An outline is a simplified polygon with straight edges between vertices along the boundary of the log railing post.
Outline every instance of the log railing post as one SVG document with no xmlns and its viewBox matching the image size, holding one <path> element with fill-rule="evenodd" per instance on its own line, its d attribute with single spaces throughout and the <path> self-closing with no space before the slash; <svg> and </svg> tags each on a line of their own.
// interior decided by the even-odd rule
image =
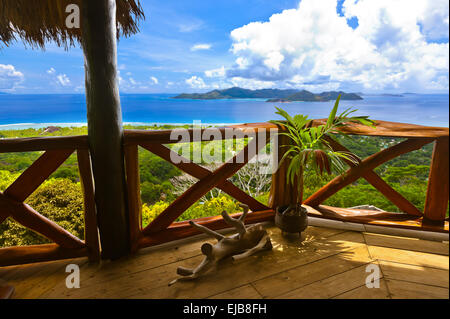
<svg viewBox="0 0 450 319">
<path fill-rule="evenodd" d="M 449 200 L 449 136 L 437 138 L 434 146 L 430 170 L 428 184 L 424 213 L 424 223 L 443 223 L 445 218 Z"/>
<path fill-rule="evenodd" d="M 117 69 L 116 18 L 116 0 L 82 0 L 82 43 L 85 59 L 85 73 L 88 128 L 88 139 L 93 171 L 98 224 L 102 249 L 102 259 L 114 259 L 128 254 L 130 250 L 124 164 L 122 119 L 118 85 Z"/>
<path fill-rule="evenodd" d="M 88 150 L 82 149 L 77 149 L 77 155 L 80 178 L 80 182 L 83 194 L 84 202 L 84 211 L 85 233 L 85 242 L 88 249 L 89 260 L 93 262 L 100 260 L 100 251 L 97 222 L 97 218 L 94 195 L 94 184 L 92 174 L 92 169 L 90 156 Z"/>
<path fill-rule="evenodd" d="M 269 198 L 268 206 L 275 210 L 278 206 L 282 206 L 289 205 L 293 203 L 297 203 L 299 197 L 297 191 L 297 185 L 292 185 L 287 183 L 287 170 L 290 163 L 289 160 L 286 159 L 278 168 L 272 176 L 272 180 Z M 287 150 L 286 144 L 288 146 L 291 141 L 288 136 L 282 135 L 277 135 L 274 146 L 278 151 L 273 154 L 273 156 L 277 156 L 279 159 L 273 162 L 279 163 Z"/>
<path fill-rule="evenodd" d="M 142 211 L 139 168 L 138 155 L 138 145 L 126 145 L 125 149 L 126 169 L 127 181 L 128 201 L 130 236 L 131 251 L 134 252 L 137 250 L 137 246 L 141 231 Z"/>
</svg>

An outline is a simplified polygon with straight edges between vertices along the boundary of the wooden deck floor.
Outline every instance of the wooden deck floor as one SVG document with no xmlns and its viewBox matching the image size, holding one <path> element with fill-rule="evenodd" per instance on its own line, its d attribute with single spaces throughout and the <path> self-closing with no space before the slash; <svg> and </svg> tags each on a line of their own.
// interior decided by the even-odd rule
<svg viewBox="0 0 450 319">
<path fill-rule="evenodd" d="M 443 243 L 407 238 L 339 230 L 329 228 L 309 227 L 303 235 L 303 241 L 283 238 L 276 227 L 268 227 L 274 247 L 272 251 L 261 253 L 239 262 L 224 261 L 216 272 L 192 282 L 181 282 L 169 287 L 167 283 L 176 277 L 176 268 L 181 265 L 187 267 L 197 265 L 201 259 L 200 247 L 205 238 L 178 245 L 155 250 L 144 249 L 135 256 L 112 262 L 103 262 L 99 264 L 90 264 L 84 258 L 37 264 L 0 268 L 0 277 L 16 287 L 15 298 L 244 298 L 248 299 L 255 298 L 449 298 L 449 242 Z M 81 287 L 77 289 L 67 289 L 65 283 L 66 276 L 65 267 L 71 263 L 79 264 L 81 274 Z M 365 282 L 367 275 L 366 268 L 369 263 L 379 265 L 381 272 L 380 288 L 367 289 Z"/>
</svg>

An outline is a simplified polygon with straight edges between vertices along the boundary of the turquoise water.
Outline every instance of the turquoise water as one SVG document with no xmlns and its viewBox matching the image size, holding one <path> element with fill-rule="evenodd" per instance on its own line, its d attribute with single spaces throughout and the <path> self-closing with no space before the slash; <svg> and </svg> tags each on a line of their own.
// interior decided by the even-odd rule
<svg viewBox="0 0 450 319">
<path fill-rule="evenodd" d="M 276 106 L 280 106 L 292 114 L 301 113 L 306 114 L 313 118 L 322 118 L 327 116 L 332 107 L 334 102 L 311 102 L 269 103 L 259 99 L 221 100 L 188 100 L 172 99 L 170 94 L 124 94 L 121 98 L 123 121 L 127 123 L 192 123 L 194 120 L 212 124 L 227 123 L 261 122 L 279 118 L 274 114 Z M 12 95 L 0 95 L 0 129 L 32 127 L 38 127 L 53 124 L 68 126 L 77 125 L 82 125 L 86 123 L 86 104 L 84 95 Z M 359 115 L 368 115 L 373 119 L 433 126 L 449 126 L 449 94 L 405 94 L 401 97 L 384 95 L 362 95 L 364 99 L 356 101 L 341 101 L 340 106 L 341 111 L 350 106 L 357 108 Z"/>
</svg>

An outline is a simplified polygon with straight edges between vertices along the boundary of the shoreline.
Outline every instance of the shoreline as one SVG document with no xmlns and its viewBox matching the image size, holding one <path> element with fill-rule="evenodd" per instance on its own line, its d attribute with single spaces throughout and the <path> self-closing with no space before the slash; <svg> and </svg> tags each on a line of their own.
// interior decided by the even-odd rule
<svg viewBox="0 0 450 319">
<path fill-rule="evenodd" d="M 4 124 L 0 124 L 0 130 L 15 130 L 32 129 L 36 129 L 45 128 L 50 126 L 61 127 L 83 127 L 88 126 L 86 122 L 82 123 L 72 122 L 66 123 L 62 123 L 24 123 Z M 154 122 L 124 122 L 123 125 L 144 126 L 161 126 L 166 125 L 177 126 L 192 125 L 195 123 L 176 123 Z M 224 126 L 231 125 L 244 124 L 239 122 L 234 123 L 201 123 L 202 126 Z"/>
</svg>

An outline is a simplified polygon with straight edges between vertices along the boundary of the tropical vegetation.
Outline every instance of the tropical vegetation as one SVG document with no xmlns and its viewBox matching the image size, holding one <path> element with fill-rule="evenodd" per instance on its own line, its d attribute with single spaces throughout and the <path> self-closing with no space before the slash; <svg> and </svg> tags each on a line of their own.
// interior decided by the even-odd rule
<svg viewBox="0 0 450 319">
<path fill-rule="evenodd" d="M 83 238 L 83 202 L 76 157 L 74 153 L 54 174 L 25 201 L 37 211 L 70 231 L 79 238 Z M 193 183 L 195 179 L 189 181 L 181 171 L 158 157 L 143 149 L 139 149 L 143 225 L 147 225 L 175 199 L 177 195 Z M 392 186 L 420 209 L 424 207 L 429 167 L 432 151 L 432 144 L 428 144 L 421 149 L 401 156 L 379 166 L 375 171 Z M 326 204 L 344 207 L 350 207 L 363 204 L 370 204 L 388 211 L 397 211 L 399 210 L 364 180 L 360 179 L 342 190 L 327 200 Z M 178 220 L 183 220 L 207 216 L 218 215 L 224 210 L 231 212 L 239 210 L 236 201 L 222 192 L 213 190 L 187 210 Z M 0 191 L 4 191 L 16 178 L 40 156 L 43 152 L 25 152 L 23 153 L 0 153 Z M 398 138 L 334 135 L 335 139 L 361 158 L 366 157 L 403 140 Z M 10 218 L 0 225 L 0 246 L 10 246 L 46 243 L 48 240 L 21 226 Z M 234 176 L 231 181 L 262 202 L 267 204 L 270 185 L 270 175 L 265 178 L 255 177 L 253 164 L 249 164 L 241 177 Z M 85 127 L 66 127 L 52 133 L 47 132 L 43 129 L 0 130 L 0 138 L 88 134 Z M 319 176 L 312 170 L 305 171 L 304 198 L 306 198 L 332 178 L 336 173 Z M 170 129 L 174 126 L 159 126 L 137 127 L 128 126 L 125 128 L 154 129 Z M 234 144 L 237 149 L 242 148 L 246 142 Z M 178 182 L 174 179 L 188 180 L 188 182 Z"/>
<path fill-rule="evenodd" d="M 278 134 L 288 138 L 288 144 L 281 146 L 281 150 L 285 152 L 280 162 L 281 166 L 285 160 L 289 161 L 287 172 L 287 183 L 294 186 L 296 181 L 298 189 L 296 201 L 302 202 L 303 198 L 304 171 L 312 168 L 319 177 L 326 173 L 331 176 L 333 170 L 339 174 L 344 172 L 345 168 L 345 160 L 355 164 L 359 163 L 353 153 L 345 151 L 334 151 L 327 139 L 331 133 L 338 133 L 338 129 L 346 126 L 352 123 L 357 123 L 369 126 L 375 129 L 373 121 L 369 120 L 367 116 L 349 116 L 358 110 L 349 108 L 337 116 L 337 112 L 341 95 L 339 95 L 336 100 L 334 105 L 325 124 L 314 126 L 311 125 L 311 120 L 306 116 L 302 114 L 298 114 L 294 116 L 289 115 L 285 110 L 277 107 L 277 114 L 281 115 L 285 121 L 271 121 L 285 129 Z"/>
</svg>

